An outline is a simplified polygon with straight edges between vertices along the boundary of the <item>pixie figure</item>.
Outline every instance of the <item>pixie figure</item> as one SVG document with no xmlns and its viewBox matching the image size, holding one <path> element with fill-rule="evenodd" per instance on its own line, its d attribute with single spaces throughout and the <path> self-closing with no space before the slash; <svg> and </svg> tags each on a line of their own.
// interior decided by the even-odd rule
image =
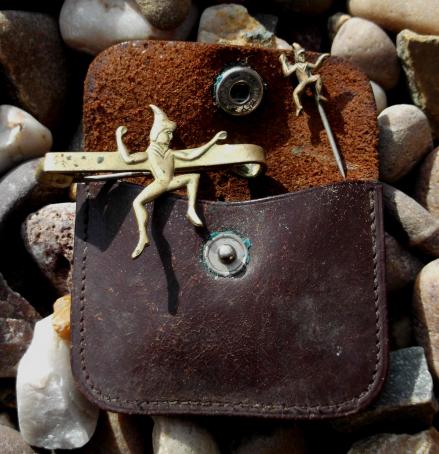
<svg viewBox="0 0 439 454">
<path fill-rule="evenodd" d="M 295 72 L 299 83 L 294 90 L 293 95 L 294 102 L 296 106 L 296 117 L 300 114 L 303 109 L 300 99 L 300 97 L 307 85 L 314 84 L 316 97 L 317 101 L 328 101 L 325 97 L 321 95 L 322 85 L 322 81 L 320 75 L 316 74 L 312 74 L 312 70 L 319 68 L 324 59 L 330 55 L 328 54 L 323 54 L 317 59 L 316 63 L 310 63 L 306 61 L 305 50 L 298 43 L 293 43 L 293 47 L 295 60 L 295 64 L 291 65 L 287 59 L 285 54 L 281 54 L 279 58 L 282 65 L 283 74 L 287 77 Z"/>
<path fill-rule="evenodd" d="M 152 175 L 154 179 L 134 200 L 133 206 L 138 226 L 139 234 L 138 244 L 132 254 L 132 258 L 138 257 L 149 244 L 147 229 L 148 215 L 145 204 L 152 201 L 165 192 L 172 191 L 185 186 L 187 187 L 188 201 L 187 217 L 194 226 L 203 226 L 202 222 L 195 210 L 196 196 L 200 175 L 195 173 L 174 176 L 175 158 L 185 161 L 191 161 L 200 157 L 219 141 L 226 139 L 227 135 L 226 131 L 220 131 L 206 144 L 196 148 L 184 150 L 170 150 L 170 143 L 173 137 L 173 132 L 176 128 L 176 123 L 168 119 L 165 113 L 155 105 L 150 105 L 154 115 L 154 121 L 150 133 L 150 144 L 144 152 L 130 153 L 123 141 L 123 137 L 127 130 L 126 126 L 120 126 L 116 131 L 116 138 L 118 150 L 126 164 L 137 163 L 149 160 Z"/>
</svg>

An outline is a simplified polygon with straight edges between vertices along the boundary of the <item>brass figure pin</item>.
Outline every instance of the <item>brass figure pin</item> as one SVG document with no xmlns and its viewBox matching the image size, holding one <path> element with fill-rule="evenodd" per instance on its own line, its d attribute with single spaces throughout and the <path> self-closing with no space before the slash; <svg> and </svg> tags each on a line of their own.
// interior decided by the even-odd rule
<svg viewBox="0 0 439 454">
<path fill-rule="evenodd" d="M 308 85 L 312 85 L 314 95 L 319 113 L 324 127 L 338 168 L 343 178 L 346 178 L 346 174 L 342 159 L 326 114 L 320 101 L 328 101 L 321 93 L 322 87 L 322 80 L 320 74 L 313 74 L 312 71 L 318 69 L 323 61 L 330 54 L 322 54 L 315 63 L 311 63 L 306 60 L 304 48 L 297 43 L 293 43 L 294 56 L 295 60 L 294 66 L 289 62 L 285 54 L 281 54 L 279 58 L 282 66 L 282 71 L 285 77 L 288 77 L 295 73 L 299 83 L 295 88 L 293 92 L 293 98 L 296 108 L 296 117 L 303 111 L 303 106 L 300 98 Z"/>
</svg>

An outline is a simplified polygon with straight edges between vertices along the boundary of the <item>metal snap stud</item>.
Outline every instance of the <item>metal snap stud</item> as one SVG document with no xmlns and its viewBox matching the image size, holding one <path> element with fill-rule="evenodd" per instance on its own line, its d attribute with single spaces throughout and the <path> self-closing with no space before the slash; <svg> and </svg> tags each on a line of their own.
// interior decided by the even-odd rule
<svg viewBox="0 0 439 454">
<path fill-rule="evenodd" d="M 238 235 L 232 232 L 223 232 L 216 235 L 205 244 L 203 251 L 203 256 L 204 262 L 209 270 L 218 275 L 225 277 L 235 275 L 242 271 L 248 262 L 249 256 L 248 248 L 246 242 Z"/>
<path fill-rule="evenodd" d="M 236 251 L 234 247 L 232 245 L 228 244 L 223 244 L 219 246 L 218 251 L 218 255 L 220 260 L 224 263 L 230 263 L 236 260 Z"/>
<path fill-rule="evenodd" d="M 214 85 L 214 95 L 216 104 L 224 111 L 232 115 L 238 116 L 247 115 L 254 111 L 260 104 L 262 100 L 264 92 L 264 83 L 260 75 L 250 67 L 237 65 L 229 68 L 223 71 L 218 75 Z"/>
</svg>

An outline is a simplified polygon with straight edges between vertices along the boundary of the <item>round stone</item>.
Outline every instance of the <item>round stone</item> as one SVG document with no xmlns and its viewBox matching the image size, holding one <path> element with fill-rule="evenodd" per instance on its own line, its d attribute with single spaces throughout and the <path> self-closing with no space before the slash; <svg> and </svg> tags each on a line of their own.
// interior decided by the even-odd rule
<svg viewBox="0 0 439 454">
<path fill-rule="evenodd" d="M 384 110 L 378 115 L 379 135 L 380 133 L 378 150 L 380 163 L 380 175 L 382 180 L 388 182 L 395 182 L 408 173 L 422 157 L 426 155 L 432 147 L 432 136 L 428 120 L 424 113 L 416 106 L 407 104 L 392 105 Z"/>
<path fill-rule="evenodd" d="M 169 30 L 175 28 L 182 23 L 187 16 L 188 16 L 191 5 L 191 0 L 135 0 L 140 10 L 144 16 L 153 26 L 163 30 Z"/>
<path fill-rule="evenodd" d="M 420 167 L 418 173 L 415 188 L 416 200 L 437 218 L 439 218 L 439 147 L 437 147 L 425 158 Z"/>
<path fill-rule="evenodd" d="M 331 55 L 346 59 L 361 69 L 369 78 L 377 83 L 385 89 L 393 88 L 397 83 L 399 78 L 400 70 L 396 49 L 394 44 L 385 32 L 378 26 L 372 22 L 361 18 L 353 17 L 345 22 L 340 28 L 334 39 L 331 49 Z"/>
<path fill-rule="evenodd" d="M 368 19 L 391 31 L 398 32 L 404 29 L 408 29 L 420 33 L 432 35 L 439 35 L 439 14 L 437 14 L 438 5 L 437 0 L 348 0 L 348 9 L 350 14 Z"/>
<path fill-rule="evenodd" d="M 377 109 L 377 115 L 381 113 L 387 106 L 387 97 L 385 92 L 379 85 L 372 81 L 370 81 L 370 83 L 373 93 L 374 96 Z"/>
</svg>

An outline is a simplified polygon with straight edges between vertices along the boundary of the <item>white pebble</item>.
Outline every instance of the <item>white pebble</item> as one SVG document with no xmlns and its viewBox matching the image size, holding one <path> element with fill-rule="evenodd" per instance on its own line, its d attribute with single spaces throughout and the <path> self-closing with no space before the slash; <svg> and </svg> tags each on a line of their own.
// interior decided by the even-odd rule
<svg viewBox="0 0 439 454">
<path fill-rule="evenodd" d="M 24 439 L 31 445 L 51 449 L 72 449 L 81 447 L 89 441 L 95 430 L 98 417 L 98 409 L 85 399 L 76 388 L 70 366 L 70 344 L 58 336 L 52 326 L 52 315 L 36 323 L 32 342 L 19 364 L 17 374 L 17 405 L 20 431 Z"/>
<path fill-rule="evenodd" d="M 123 41 L 152 39 L 171 40 L 183 40 L 187 38 L 196 20 L 197 13 L 195 7 L 192 7 L 187 17 L 179 26 L 172 30 L 161 30 L 152 26 L 142 14 L 134 0 L 113 0 L 106 2 L 99 0 L 65 0 L 59 18 L 61 34 L 65 42 L 71 47 L 94 55 L 113 45 Z"/>
<path fill-rule="evenodd" d="M 0 173 L 4 172 L 20 162 L 29 159 L 44 155 L 52 147 L 52 136 L 51 132 L 31 115 L 19 108 L 9 105 L 0 105 Z"/>
</svg>

